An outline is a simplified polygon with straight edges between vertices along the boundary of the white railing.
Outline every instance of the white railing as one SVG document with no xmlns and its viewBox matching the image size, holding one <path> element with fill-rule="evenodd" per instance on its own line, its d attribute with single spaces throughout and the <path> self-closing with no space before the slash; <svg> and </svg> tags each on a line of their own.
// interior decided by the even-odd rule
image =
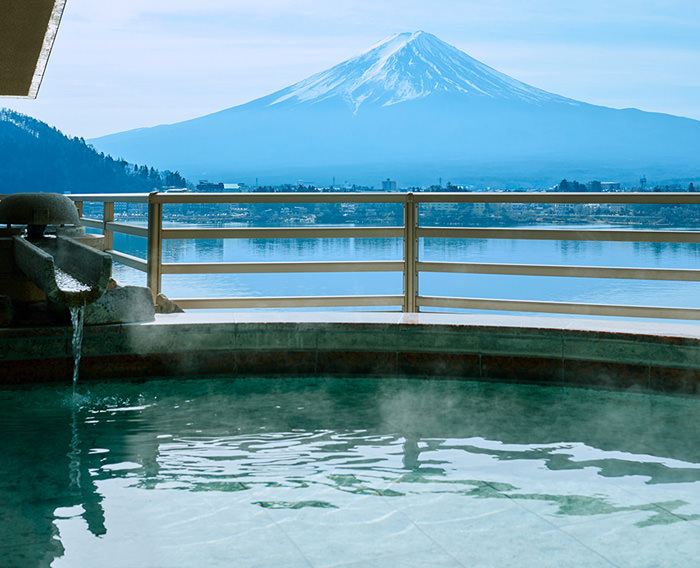
<svg viewBox="0 0 700 568">
<path fill-rule="evenodd" d="M 469 239 L 526 239 L 580 241 L 614 241 L 672 243 L 700 243 L 700 231 L 577 228 L 573 229 L 454 227 L 420 226 L 418 213 L 420 204 L 520 203 L 700 205 L 700 193 L 562 193 L 550 192 L 400 193 L 388 192 L 334 193 L 153 193 L 149 194 L 71 195 L 81 212 L 83 202 L 103 202 L 103 220 L 82 217 L 84 225 L 103 230 L 107 250 L 114 260 L 147 273 L 147 285 L 156 293 L 160 293 L 163 274 L 338 272 L 403 272 L 403 293 L 399 295 L 185 298 L 172 298 L 184 308 L 237 308 L 374 306 L 399 307 L 405 312 L 416 312 L 426 308 L 472 309 L 680 319 L 700 319 L 700 309 L 479 298 L 429 296 L 420 294 L 418 283 L 421 273 L 429 272 L 657 280 L 700 281 L 700 269 L 643 268 L 423 261 L 419 257 L 418 241 L 422 238 Z M 252 204 L 257 203 L 295 204 L 308 203 L 395 203 L 403 206 L 403 224 L 399 226 L 307 227 L 167 228 L 163 226 L 163 206 L 167 204 Z M 162 262 L 163 239 L 248 239 L 252 238 L 270 239 L 319 238 L 400 238 L 403 242 L 403 260 L 370 261 L 167 263 Z M 148 227 L 114 222 L 114 204 L 124 202 L 148 204 Z M 146 238 L 148 243 L 145 260 L 113 249 L 113 233 L 123 233 Z"/>
</svg>

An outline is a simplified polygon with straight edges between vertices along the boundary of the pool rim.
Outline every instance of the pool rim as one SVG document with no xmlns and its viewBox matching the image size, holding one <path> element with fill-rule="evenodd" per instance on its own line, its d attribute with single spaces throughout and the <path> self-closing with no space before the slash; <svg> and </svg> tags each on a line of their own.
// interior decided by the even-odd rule
<svg viewBox="0 0 700 568">
<path fill-rule="evenodd" d="M 270 311 L 262 312 L 194 312 L 158 315 L 151 323 L 85 326 L 80 381 L 198 376 L 372 376 L 492 380 L 700 396 L 700 324 L 559 317 L 470 314 L 381 312 L 314 312 Z M 71 381 L 72 375 L 71 327 L 67 326 L 0 328 L 0 385 Z"/>
</svg>

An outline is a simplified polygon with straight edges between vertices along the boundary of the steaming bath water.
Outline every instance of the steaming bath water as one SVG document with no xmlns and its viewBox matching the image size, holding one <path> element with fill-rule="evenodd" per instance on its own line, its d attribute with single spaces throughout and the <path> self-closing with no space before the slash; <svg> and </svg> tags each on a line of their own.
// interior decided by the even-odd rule
<svg viewBox="0 0 700 568">
<path fill-rule="evenodd" d="M 0 398 L 0 425 L 4 434 L 0 486 L 0 565 L 73 567 L 310 566 L 692 566 L 700 555 L 700 403 L 698 399 L 477 382 L 373 379 L 202 379 L 84 385 L 75 399 L 68 388 L 45 387 L 5 389 Z"/>
</svg>

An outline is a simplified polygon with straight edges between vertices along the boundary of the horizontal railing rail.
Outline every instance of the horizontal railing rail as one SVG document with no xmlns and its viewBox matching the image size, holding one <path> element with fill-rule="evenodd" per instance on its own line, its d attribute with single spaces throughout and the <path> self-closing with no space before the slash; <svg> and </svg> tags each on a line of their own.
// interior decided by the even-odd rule
<svg viewBox="0 0 700 568">
<path fill-rule="evenodd" d="M 402 238 L 404 229 L 400 227 L 359 227 L 305 228 L 290 227 L 286 228 L 183 228 L 161 229 L 161 239 L 220 239 L 233 238 L 256 239 L 290 239 L 301 238 L 305 239 L 324 238 Z"/>
<path fill-rule="evenodd" d="M 293 273 L 316 272 L 403 272 L 403 261 L 309 261 L 277 262 L 271 261 L 269 262 L 228 262 L 206 263 L 162 263 L 162 274 L 188 274 L 255 273 Z"/>
<path fill-rule="evenodd" d="M 700 319 L 700 309 L 647 306 L 432 296 L 419 294 L 419 277 L 422 272 L 648 280 L 700 281 L 700 270 L 695 269 L 600 266 L 582 266 L 469 262 L 438 262 L 419 259 L 419 239 L 506 239 L 659 243 L 700 243 L 700 231 L 677 230 L 527 227 L 462 227 L 422 226 L 419 222 L 420 204 L 450 204 L 457 207 L 470 204 L 555 204 L 700 205 L 700 193 L 682 192 L 621 192 L 599 193 L 521 192 L 430 192 L 189 193 L 155 193 L 147 194 L 71 195 L 82 214 L 83 202 L 103 203 L 103 219 L 81 218 L 86 226 L 103 231 L 107 250 L 118 263 L 146 272 L 148 287 L 160 294 L 163 275 L 188 274 L 315 273 L 334 272 L 403 272 L 403 293 L 398 295 L 234 297 L 212 298 L 173 298 L 184 308 L 377 307 L 400 307 L 404 311 L 419 311 L 424 308 L 487 310 L 684 319 Z M 400 226 L 207 227 L 164 226 L 163 206 L 175 204 L 267 204 L 286 204 L 333 203 L 402 204 L 404 223 Z M 402 239 L 403 260 L 362 261 L 345 259 L 330 261 L 250 262 L 190 262 L 164 263 L 162 259 L 163 241 L 169 239 L 327 239 L 374 238 Z M 114 203 L 147 203 L 147 226 L 115 221 Z M 116 232 L 148 239 L 146 259 L 113 249 L 113 236 Z"/>
<path fill-rule="evenodd" d="M 245 308 L 280 308 L 335 307 L 363 307 L 374 306 L 378 307 L 395 306 L 402 306 L 405 298 L 401 295 L 351 295 L 341 296 L 336 296 L 255 297 L 219 298 L 177 298 L 177 303 L 184 308 L 195 309 L 213 308 L 218 309 Z"/>
<path fill-rule="evenodd" d="M 612 241 L 637 242 L 690 243 L 700 243 L 700 232 L 690 231 L 656 231 L 615 229 L 617 230 L 589 229 L 553 229 L 519 228 L 464 228 L 442 227 L 418 227 L 417 232 L 417 238 L 486 239 L 513 239 L 536 240 L 579 241 Z"/>
<path fill-rule="evenodd" d="M 514 275 L 597 278 L 684 281 L 700 281 L 700 270 L 694 269 L 675 269 L 585 266 L 561 265 L 506 264 L 492 263 L 441 262 L 420 261 L 416 264 L 419 272 L 435 272 L 481 274 Z"/>
</svg>

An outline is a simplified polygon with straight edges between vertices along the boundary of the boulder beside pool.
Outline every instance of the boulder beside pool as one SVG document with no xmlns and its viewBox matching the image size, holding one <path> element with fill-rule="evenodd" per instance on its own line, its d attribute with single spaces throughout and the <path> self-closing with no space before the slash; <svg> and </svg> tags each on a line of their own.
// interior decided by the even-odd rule
<svg viewBox="0 0 700 568">
<path fill-rule="evenodd" d="M 122 323 L 132 323 L 152 321 L 155 319 L 155 309 L 151 292 L 147 287 L 116 285 L 106 291 L 103 296 L 93 303 L 87 306 L 85 310 L 85 325 L 92 325 Z"/>
</svg>

